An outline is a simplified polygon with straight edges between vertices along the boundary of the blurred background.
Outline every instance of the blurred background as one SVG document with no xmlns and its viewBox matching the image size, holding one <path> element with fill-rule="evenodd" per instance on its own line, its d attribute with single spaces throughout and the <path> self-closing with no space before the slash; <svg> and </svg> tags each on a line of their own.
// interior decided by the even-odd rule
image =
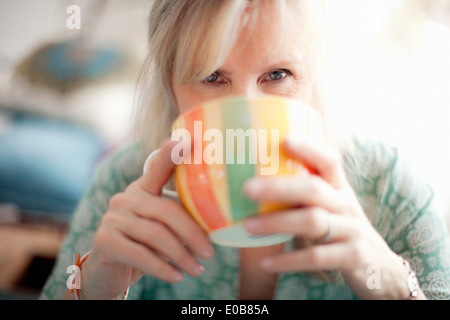
<svg viewBox="0 0 450 320">
<path fill-rule="evenodd" d="M 91 181 L 97 164 L 103 158 L 130 140 L 134 93 L 137 75 L 146 50 L 146 21 L 151 0 L 38 0 L 0 0 L 0 299 L 35 299 L 50 271 L 74 209 Z M 334 115 L 350 129 L 398 147 L 401 153 L 413 161 L 418 170 L 435 189 L 437 207 L 450 225 L 450 0 L 324 0 L 327 7 L 332 43 L 332 100 L 337 107 Z"/>
<path fill-rule="evenodd" d="M 7 299 L 36 297 L 53 265 L 54 259 L 65 233 L 73 211 L 91 181 L 98 162 L 130 139 L 136 78 L 146 49 L 146 22 L 151 1 L 60 0 L 18 1 L 0 0 L 0 298 Z"/>
</svg>

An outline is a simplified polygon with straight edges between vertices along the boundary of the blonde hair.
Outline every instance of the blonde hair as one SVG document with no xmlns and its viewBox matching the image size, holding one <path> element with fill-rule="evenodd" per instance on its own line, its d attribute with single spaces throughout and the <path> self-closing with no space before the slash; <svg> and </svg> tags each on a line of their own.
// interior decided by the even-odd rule
<svg viewBox="0 0 450 320">
<path fill-rule="evenodd" d="M 201 80 L 218 69 L 225 60 L 244 26 L 255 21 L 261 4 L 267 4 L 270 0 L 154 0 L 149 17 L 149 44 L 148 53 L 139 80 L 136 119 L 137 133 L 140 139 L 144 156 L 160 146 L 162 142 L 170 137 L 171 126 L 178 113 L 172 87 L 172 80 L 176 83 L 187 83 Z M 304 47 L 308 48 L 307 61 L 314 77 L 313 107 L 317 109 L 325 119 L 326 127 L 332 127 L 326 116 L 323 88 L 322 68 L 326 65 L 327 39 L 326 32 L 321 22 L 323 11 L 319 0 L 272 0 L 281 15 L 286 15 L 293 5 L 298 6 L 304 37 Z M 287 19 L 280 18 L 281 23 Z M 331 140 L 333 135 L 329 134 Z"/>
</svg>

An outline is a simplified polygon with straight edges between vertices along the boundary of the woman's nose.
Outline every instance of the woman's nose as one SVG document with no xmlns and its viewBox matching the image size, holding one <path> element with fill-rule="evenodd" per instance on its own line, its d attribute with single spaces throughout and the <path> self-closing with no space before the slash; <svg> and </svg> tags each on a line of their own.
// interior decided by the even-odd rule
<svg viewBox="0 0 450 320">
<path fill-rule="evenodd" d="M 247 98 L 256 98 L 262 95 L 263 94 L 260 89 L 256 83 L 246 82 L 240 82 L 242 83 L 238 83 L 233 86 L 233 95 L 237 95 L 246 97 Z"/>
</svg>

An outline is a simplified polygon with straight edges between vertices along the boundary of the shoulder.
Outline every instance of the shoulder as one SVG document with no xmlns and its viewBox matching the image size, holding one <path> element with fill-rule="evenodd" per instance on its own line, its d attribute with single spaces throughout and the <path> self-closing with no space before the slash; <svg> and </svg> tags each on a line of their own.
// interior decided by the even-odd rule
<svg viewBox="0 0 450 320">
<path fill-rule="evenodd" d="M 392 188 L 396 189 L 395 191 L 401 192 L 405 188 L 409 189 L 419 186 L 423 186 L 426 184 L 418 169 L 415 165 L 412 159 L 408 158 L 396 147 L 383 142 L 367 138 L 354 138 L 348 152 L 344 154 L 345 166 L 348 175 L 351 181 L 358 187 L 364 188 L 364 184 L 377 184 L 379 192 L 390 184 Z M 364 189 L 358 191 L 364 192 Z"/>
<path fill-rule="evenodd" d="M 107 185 L 111 188 L 115 189 L 114 191 L 118 192 L 123 190 L 133 181 L 139 178 L 142 173 L 143 164 L 145 160 L 139 142 L 131 142 L 110 153 L 109 155 L 105 156 L 99 164 L 96 173 L 94 183 L 102 185 Z"/>
<path fill-rule="evenodd" d="M 386 227 L 388 217 L 401 214 L 413 215 L 431 203 L 434 196 L 433 190 L 420 173 L 418 168 L 411 159 L 407 157 L 396 147 L 383 142 L 365 138 L 355 138 L 351 147 L 345 157 L 345 164 L 348 177 L 366 212 L 374 223 L 381 223 L 381 219 Z"/>
<path fill-rule="evenodd" d="M 343 158 L 344 167 L 348 178 L 356 194 L 358 195 L 363 206 L 368 204 L 368 202 L 372 203 L 367 213 L 372 216 L 375 210 L 378 206 L 385 191 L 385 188 L 394 175 L 399 175 L 398 170 L 403 171 L 402 165 L 399 166 L 399 154 L 397 148 L 382 142 L 367 138 L 352 137 L 344 147 Z"/>
<path fill-rule="evenodd" d="M 352 137 L 348 147 L 344 153 L 344 161 L 348 175 L 353 176 L 355 175 L 366 180 L 370 180 L 385 175 L 396 167 L 399 159 L 399 154 L 397 148 L 380 141 L 375 140 L 368 138 Z"/>
<path fill-rule="evenodd" d="M 95 217 L 93 225 L 96 225 L 103 214 L 107 210 L 110 199 L 114 194 L 124 191 L 129 184 L 139 178 L 142 173 L 143 159 L 139 143 L 134 142 L 123 146 L 103 157 L 96 169 L 91 185 L 87 190 L 78 207 L 75 215 L 74 220 L 82 219 L 86 219 L 85 215 L 91 215 Z"/>
<path fill-rule="evenodd" d="M 349 178 L 367 215 L 377 229 L 388 240 L 399 232 L 392 232 L 393 224 L 397 231 L 405 228 L 422 215 L 428 215 L 435 211 L 434 202 L 434 191 L 421 174 L 413 159 L 408 158 L 397 148 L 382 142 L 364 138 L 365 139 L 355 139 L 352 152 L 346 156 L 346 167 Z"/>
</svg>

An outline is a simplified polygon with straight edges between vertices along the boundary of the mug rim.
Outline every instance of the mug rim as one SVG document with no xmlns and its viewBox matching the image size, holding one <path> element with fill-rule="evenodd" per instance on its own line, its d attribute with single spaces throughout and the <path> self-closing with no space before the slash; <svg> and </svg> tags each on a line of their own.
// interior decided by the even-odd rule
<svg viewBox="0 0 450 320">
<path fill-rule="evenodd" d="M 314 112 L 320 115 L 316 109 L 302 101 L 293 98 L 275 95 L 263 95 L 256 97 L 250 98 L 240 95 L 234 95 L 222 98 L 218 98 L 207 101 L 193 108 L 182 113 L 177 115 L 173 122 L 171 127 L 171 131 L 173 131 L 176 124 L 190 114 L 202 109 L 215 107 L 223 103 L 228 103 L 232 101 L 271 101 L 280 102 L 297 103 L 309 108 Z"/>
</svg>

